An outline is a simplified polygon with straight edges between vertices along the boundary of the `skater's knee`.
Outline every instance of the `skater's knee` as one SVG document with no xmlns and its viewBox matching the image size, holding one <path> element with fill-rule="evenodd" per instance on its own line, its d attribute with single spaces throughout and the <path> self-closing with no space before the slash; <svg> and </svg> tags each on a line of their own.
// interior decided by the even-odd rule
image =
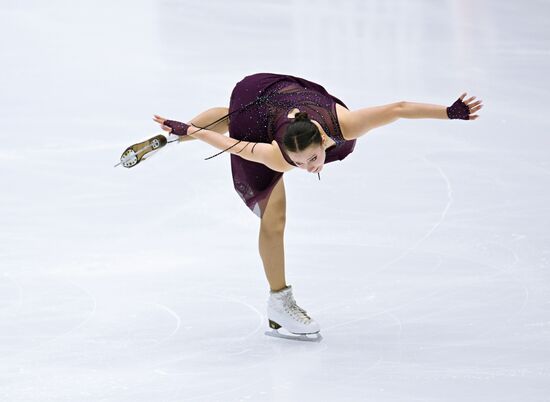
<svg viewBox="0 0 550 402">
<path fill-rule="evenodd" d="M 270 202 L 269 208 L 267 208 L 262 217 L 261 222 L 260 228 L 263 233 L 272 234 L 276 234 L 283 233 L 285 228 L 286 222 L 286 209 L 284 204 L 284 200 L 280 200 L 277 202 Z"/>
<path fill-rule="evenodd" d="M 276 235 L 283 234 L 285 229 L 286 223 L 286 217 L 284 213 L 276 216 L 270 216 L 267 220 L 264 215 L 261 221 L 260 230 L 263 234 L 267 234 Z"/>
<path fill-rule="evenodd" d="M 286 198 L 283 178 L 281 178 L 277 183 L 270 194 L 268 202 L 261 221 L 261 231 L 265 233 L 280 233 L 284 232 L 286 221 Z"/>
<path fill-rule="evenodd" d="M 270 201 L 268 206 L 265 211 L 262 217 L 260 227 L 261 231 L 265 233 L 271 233 L 276 234 L 283 233 L 285 228 L 286 222 L 286 207 L 284 197 L 275 201 L 274 196 Z"/>
</svg>

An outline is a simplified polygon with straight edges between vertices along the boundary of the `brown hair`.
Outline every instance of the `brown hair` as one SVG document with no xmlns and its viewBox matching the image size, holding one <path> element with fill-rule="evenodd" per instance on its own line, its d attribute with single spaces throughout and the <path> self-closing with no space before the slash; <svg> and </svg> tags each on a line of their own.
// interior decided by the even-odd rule
<svg viewBox="0 0 550 402">
<path fill-rule="evenodd" d="M 288 127 L 283 139 L 283 142 L 286 149 L 291 152 L 299 152 L 304 150 L 313 144 L 314 145 L 320 145 L 322 142 L 322 138 L 318 128 L 309 118 L 307 112 L 298 112 L 295 116 L 293 122 Z"/>
</svg>

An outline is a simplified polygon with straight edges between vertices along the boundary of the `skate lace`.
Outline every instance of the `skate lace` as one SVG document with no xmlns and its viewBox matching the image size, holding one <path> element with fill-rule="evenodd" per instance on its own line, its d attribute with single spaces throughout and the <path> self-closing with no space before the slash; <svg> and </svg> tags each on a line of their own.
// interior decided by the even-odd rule
<svg viewBox="0 0 550 402">
<path fill-rule="evenodd" d="M 307 324 L 311 319 L 307 314 L 305 310 L 298 306 L 291 293 L 285 295 L 284 306 L 285 310 L 289 313 L 296 319 Z"/>
</svg>

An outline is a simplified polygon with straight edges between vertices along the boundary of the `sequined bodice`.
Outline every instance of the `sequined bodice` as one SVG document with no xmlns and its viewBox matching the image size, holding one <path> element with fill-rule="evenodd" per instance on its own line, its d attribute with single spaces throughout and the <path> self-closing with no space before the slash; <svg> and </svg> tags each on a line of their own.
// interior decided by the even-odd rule
<svg viewBox="0 0 550 402">
<path fill-rule="evenodd" d="M 266 96 L 265 103 L 267 111 L 267 131 L 269 138 L 269 142 L 276 140 L 286 161 L 295 166 L 294 162 L 290 158 L 284 150 L 283 139 L 289 124 L 295 119 L 287 115 L 293 110 L 297 109 L 308 114 L 309 119 L 316 121 L 320 125 L 324 131 L 336 144 L 326 149 L 327 157 L 329 157 L 329 153 L 334 151 L 342 144 L 346 142 L 343 137 L 336 113 L 334 103 L 330 98 L 316 91 L 305 88 L 294 82 L 290 82 L 283 81 L 277 83 L 270 88 Z"/>
<path fill-rule="evenodd" d="M 255 73 L 238 82 L 232 92 L 229 110 L 231 117 L 229 131 L 231 138 L 243 141 L 268 143 L 277 142 L 282 153 L 289 164 L 295 165 L 284 150 L 283 141 L 288 125 L 294 119 L 288 117 L 288 113 L 295 108 L 308 113 L 308 117 L 316 122 L 336 144 L 326 150 L 325 164 L 346 158 L 354 149 L 355 140 L 347 141 L 343 138 L 336 112 L 336 103 L 348 108 L 341 100 L 327 92 L 325 88 L 314 82 L 296 76 L 272 73 Z M 277 172 L 262 164 L 244 159 L 231 153 L 231 164 L 234 186 L 237 192 L 253 212 L 261 218 L 266 209 L 270 194 L 282 176 L 283 172 Z"/>
</svg>

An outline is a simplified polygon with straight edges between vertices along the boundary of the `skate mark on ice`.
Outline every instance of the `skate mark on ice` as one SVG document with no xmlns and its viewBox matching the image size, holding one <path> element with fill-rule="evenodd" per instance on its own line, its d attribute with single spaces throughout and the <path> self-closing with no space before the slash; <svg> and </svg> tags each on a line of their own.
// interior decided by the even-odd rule
<svg viewBox="0 0 550 402">
<path fill-rule="evenodd" d="M 251 381 L 248 378 L 245 383 L 235 387 L 228 389 L 207 394 L 202 394 L 190 397 L 186 397 L 180 400 L 191 401 L 201 400 L 212 401 L 212 397 L 215 397 L 228 394 L 234 392 L 257 385 L 264 382 L 264 378 L 261 378 L 255 381 Z M 181 387 L 177 389 L 180 390 L 185 389 L 185 387 Z M 242 401 L 243 399 L 239 397 L 238 400 Z M 178 395 L 180 393 L 175 393 Z"/>
<path fill-rule="evenodd" d="M 504 267 L 477 260 L 466 258 L 462 255 L 456 255 L 433 251 L 423 250 L 422 253 L 426 254 L 437 255 L 439 259 L 436 269 L 441 268 L 444 259 L 458 260 L 469 266 L 476 265 L 492 269 L 493 273 L 482 276 L 483 280 L 489 281 L 501 277 L 506 274 L 510 274 L 510 270 L 520 262 L 520 259 L 514 251 L 509 249 L 514 259 L 513 263 Z M 385 310 L 376 314 L 357 318 L 326 327 L 323 330 L 326 335 L 326 331 L 369 319 L 388 312 L 395 311 L 412 304 L 437 295 L 444 291 L 435 291 L 424 297 L 421 297 Z M 525 296 L 520 310 L 513 315 L 516 316 L 526 309 L 529 298 L 529 289 L 524 285 L 522 285 Z M 338 304 L 338 306 L 347 306 L 353 304 L 353 299 L 348 299 L 343 302 Z M 331 308 L 326 308 L 322 311 L 331 311 L 332 307 L 337 308 L 337 306 L 331 306 Z M 387 248 L 383 246 L 373 246 L 380 248 Z M 373 272 L 378 272 L 381 270 L 377 270 Z M 384 268 L 388 265 L 387 263 Z"/>
<path fill-rule="evenodd" d="M 73 286 L 80 290 L 91 300 L 93 305 L 87 316 L 81 321 L 76 325 L 72 327 L 64 332 L 60 334 L 52 336 L 51 338 L 40 342 L 24 349 L 19 350 L 14 356 L 19 356 L 24 355 L 27 353 L 32 353 L 40 350 L 47 346 L 72 333 L 83 326 L 95 315 L 97 308 L 97 301 L 95 297 L 89 292 L 85 289 L 75 283 L 71 281 L 66 281 Z"/>
<path fill-rule="evenodd" d="M 70 334 L 80 328 L 84 326 L 95 315 L 97 308 L 97 299 L 88 291 L 79 285 L 71 281 L 66 281 L 80 290 L 89 297 L 93 304 L 93 306 L 87 317 L 82 321 L 78 324 L 67 331 L 45 342 L 47 344 L 52 342 L 58 339 L 66 336 Z"/>
<path fill-rule="evenodd" d="M 507 330 L 506 324 L 508 324 L 515 318 L 521 315 L 521 314 L 525 309 L 528 303 L 529 297 L 529 289 L 524 285 L 520 288 L 524 295 L 523 300 L 519 309 L 513 313 L 509 313 L 505 321 L 494 326 L 490 326 L 484 329 L 479 332 L 473 333 L 469 336 L 464 345 L 474 342 L 479 345 L 479 341 L 485 341 L 488 346 L 493 346 L 492 344 L 495 338 L 488 335 L 493 334 L 500 335 Z M 427 351 L 431 351 L 439 349 L 445 349 L 449 348 L 449 344 L 444 342 L 440 343 L 422 344 L 422 350 Z M 497 354 L 493 357 L 484 359 L 484 364 L 489 364 L 502 359 L 502 355 Z M 529 350 L 533 345 L 528 343 L 523 346 L 515 347 L 515 352 L 520 353 L 518 352 Z M 511 284 L 517 284 L 517 281 L 510 281 Z"/>
<path fill-rule="evenodd" d="M 397 323 L 399 330 L 397 337 L 399 339 L 399 343 L 401 343 L 401 338 L 403 331 L 403 324 L 401 319 L 396 315 L 391 312 L 388 312 L 387 315 L 393 319 Z"/>
<path fill-rule="evenodd" d="M 515 318 L 519 318 L 528 305 L 529 299 L 529 291 L 528 287 L 522 284 L 522 290 L 524 294 L 523 301 L 519 310 L 509 313 L 504 323 L 509 325 Z M 476 338 L 481 338 L 486 336 L 499 330 L 500 324 L 499 327 L 491 327 L 484 330 L 476 334 Z M 528 345 L 523 348 L 519 348 L 519 350 L 526 350 L 533 345 Z"/>
<path fill-rule="evenodd" d="M 23 297 L 23 289 L 20 283 L 14 279 L 14 278 L 7 274 L 3 274 L 4 278 L 5 278 L 14 284 L 17 290 L 17 300 L 5 306 L 1 306 L 0 309 L 12 309 L 11 313 L 17 315 L 17 313 L 21 310 Z"/>
<path fill-rule="evenodd" d="M 376 298 L 376 292 L 371 288 L 372 294 L 364 295 L 359 297 L 355 297 L 346 299 L 342 302 L 336 304 L 332 303 L 328 306 L 315 311 L 318 313 L 322 313 L 334 310 L 338 311 L 344 308 L 349 306 L 354 305 L 360 306 L 372 301 Z M 423 253 L 435 255 L 438 257 L 438 261 L 433 269 L 433 273 L 438 272 L 443 263 L 444 259 L 442 255 L 438 253 L 434 252 L 423 252 Z M 370 246 L 373 248 L 387 248 L 384 246 Z M 365 290 L 363 287 L 363 293 Z"/>
<path fill-rule="evenodd" d="M 438 290 L 428 294 L 396 305 L 397 306 L 390 307 L 376 313 L 368 315 L 354 319 L 349 320 L 336 324 L 325 327 L 323 331 L 331 330 L 333 329 L 342 327 L 359 322 L 368 320 L 378 316 L 387 315 L 389 316 L 392 312 L 397 311 L 404 307 L 409 307 L 415 303 L 427 299 L 431 298 L 444 292 L 443 290 Z M 436 267 L 438 269 L 442 265 L 443 259 L 439 259 L 438 263 Z M 401 320 L 398 319 L 399 323 L 400 331 L 400 336 L 403 329 Z"/>
<path fill-rule="evenodd" d="M 252 305 L 235 297 L 206 293 L 200 293 L 200 296 L 206 299 L 214 299 L 227 302 L 228 301 L 244 306 L 253 311 L 258 318 L 258 324 L 253 330 L 240 336 L 224 336 L 224 340 L 226 347 L 228 343 L 235 343 L 239 344 L 243 341 L 248 341 L 250 337 L 259 332 L 264 325 L 264 321 L 267 322 L 267 318 L 263 316 L 261 312 Z M 161 362 L 150 367 L 154 373 L 165 376 L 180 376 L 189 375 L 189 372 L 176 369 L 170 369 L 170 366 L 177 364 L 184 361 L 188 361 L 204 355 L 204 350 L 199 350 L 194 353 L 189 353 L 184 356 Z M 224 356 L 236 356 L 243 355 L 254 350 L 250 348 L 248 343 L 237 350 L 229 352 L 225 349 L 223 353 Z M 163 339 L 163 342 L 175 334 L 176 330 L 169 336 Z M 213 334 L 212 337 L 220 337 Z M 177 329 L 181 328 L 180 324 Z M 194 373 L 197 374 L 196 370 Z"/>
<path fill-rule="evenodd" d="M 338 303 L 332 303 L 328 306 L 320 309 L 316 309 L 316 314 L 325 313 L 323 312 L 335 310 L 338 311 L 350 305 L 364 305 L 364 303 L 371 301 L 375 299 L 375 293 L 362 297 L 355 297 L 351 299 L 346 299 L 342 302 Z"/>
<path fill-rule="evenodd" d="M 439 261 L 436 268 L 439 269 L 445 259 L 456 259 L 464 261 L 468 265 L 477 265 L 481 267 L 486 267 L 491 269 L 493 273 L 480 277 L 485 281 L 490 282 L 497 278 L 510 273 L 510 269 L 517 265 L 520 260 L 516 253 L 510 250 L 514 257 L 514 261 L 506 267 L 498 266 L 485 262 L 470 259 L 445 253 L 432 251 L 422 251 L 423 253 L 436 255 L 440 257 Z M 397 311 L 404 307 L 408 307 L 426 299 L 429 299 L 442 293 L 449 294 L 453 294 L 460 292 L 460 288 L 453 292 L 447 289 L 433 292 L 429 294 L 397 305 L 381 311 L 377 313 L 329 326 L 323 329 L 324 332 L 337 328 L 363 321 L 391 312 Z M 529 300 L 529 291 L 528 287 L 517 280 L 512 280 L 509 282 L 520 286 L 524 294 L 523 301 L 520 308 L 515 313 L 511 313 L 506 322 L 508 323 L 514 318 L 520 315 L 527 307 Z M 497 328 L 488 328 L 477 335 L 478 337 L 486 335 L 499 329 Z M 434 345 L 433 348 L 445 347 L 443 345 Z"/>
<path fill-rule="evenodd" d="M 403 359 L 403 349 L 402 351 L 403 341 L 402 337 L 403 331 L 403 323 L 401 319 L 396 315 L 390 312 L 386 313 L 389 317 L 393 318 L 399 327 L 399 330 L 398 330 L 396 342 L 394 342 L 394 345 L 398 347 L 397 351 L 399 355 L 399 359 L 397 361 L 395 358 L 391 360 L 395 363 L 400 363 Z"/>
<path fill-rule="evenodd" d="M 170 315 L 176 320 L 176 327 L 170 334 L 165 337 L 161 339 L 156 341 L 157 345 L 165 342 L 176 334 L 179 330 L 181 326 L 181 319 L 179 315 L 173 310 L 166 306 L 162 304 L 156 303 L 148 303 L 155 306 L 156 306 L 165 311 Z"/>
<path fill-rule="evenodd" d="M 446 183 L 447 195 L 447 203 L 442 212 L 439 220 L 433 225 L 431 229 L 414 244 L 411 249 L 414 249 L 432 235 L 435 230 L 440 226 L 445 219 L 453 201 L 453 192 L 451 183 L 448 177 L 440 166 L 434 163 L 429 161 L 424 155 L 422 159 L 429 164 L 432 164 L 438 171 L 440 175 Z"/>
<path fill-rule="evenodd" d="M 244 301 L 232 296 L 202 293 L 203 296 L 210 297 L 216 299 L 234 302 L 234 303 L 243 305 L 255 313 L 258 318 L 258 322 L 257 326 L 253 330 L 249 332 L 244 335 L 235 337 L 231 337 L 231 339 L 238 340 L 245 340 L 250 337 L 259 332 L 264 324 L 264 321 L 268 319 L 254 306 Z"/>
<path fill-rule="evenodd" d="M 453 201 L 453 192 L 451 183 L 448 177 L 440 166 L 435 163 L 428 160 L 425 156 L 418 157 L 436 169 L 446 184 L 447 196 L 447 202 L 440 215 L 441 215 L 438 221 L 433 224 L 431 228 L 412 245 L 407 249 L 395 258 L 386 263 L 374 272 L 378 273 L 386 269 L 404 258 L 417 248 L 422 243 L 429 238 L 442 223 L 444 221 Z"/>
</svg>

